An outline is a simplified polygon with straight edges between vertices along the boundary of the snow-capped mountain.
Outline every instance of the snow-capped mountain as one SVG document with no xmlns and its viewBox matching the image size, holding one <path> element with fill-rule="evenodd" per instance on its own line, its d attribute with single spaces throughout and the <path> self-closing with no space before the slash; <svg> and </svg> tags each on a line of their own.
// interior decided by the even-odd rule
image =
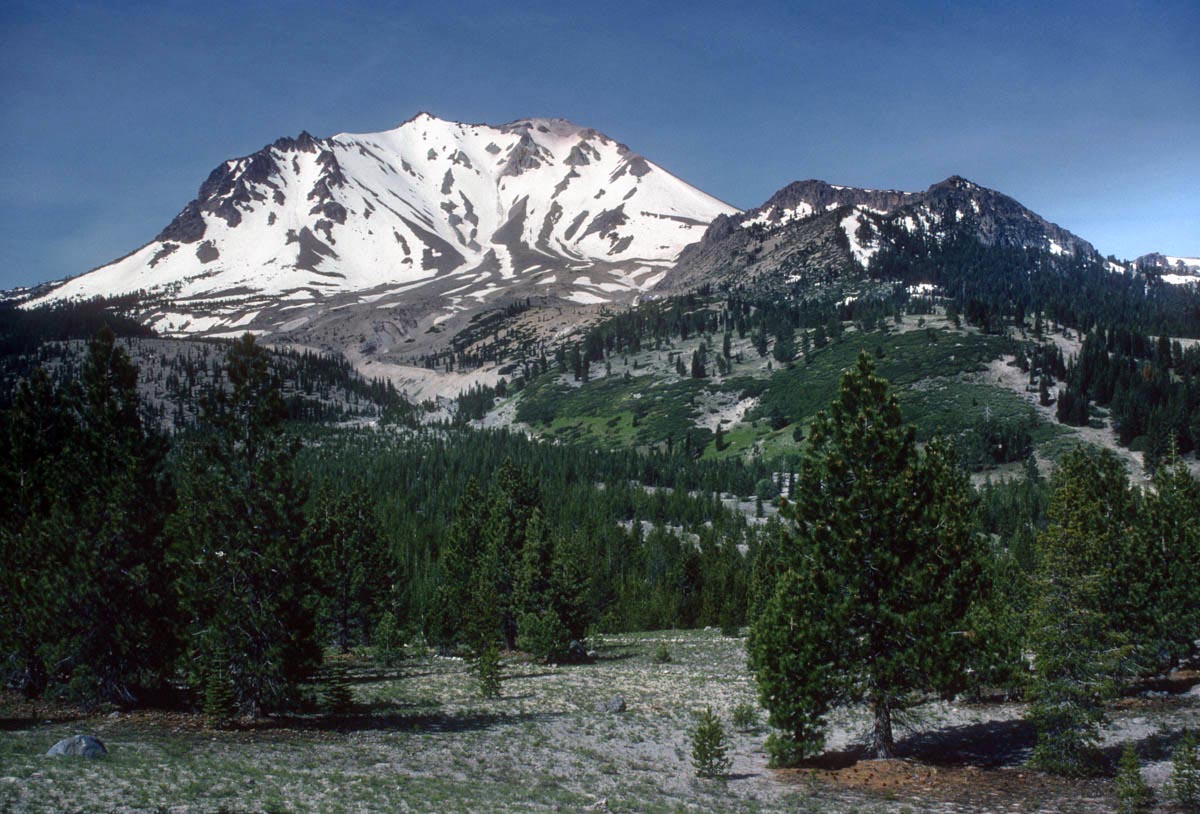
<svg viewBox="0 0 1200 814">
<path fill-rule="evenodd" d="M 1200 258 L 1168 256 L 1158 253 L 1151 253 L 1139 257 L 1134 263 L 1136 267 L 1157 274 L 1163 282 L 1174 284 L 1200 284 Z"/>
<path fill-rule="evenodd" d="M 369 305 L 374 313 L 396 306 L 404 312 L 376 341 L 391 342 L 438 327 L 457 316 L 528 297 L 571 305 L 629 301 L 658 282 L 685 245 L 699 239 L 712 218 L 735 211 L 604 135 L 560 119 L 524 119 L 500 126 L 455 123 L 423 113 L 394 129 L 378 133 L 283 138 L 248 156 L 223 162 L 200 187 L 199 194 L 158 236 L 126 257 L 58 285 L 30 304 L 140 292 L 139 317 L 165 334 L 216 335 L 254 331 L 284 335 L 316 325 L 333 311 Z"/>
<path fill-rule="evenodd" d="M 676 265 L 659 286 L 660 290 L 684 290 L 703 283 L 727 283 L 771 288 L 818 285 L 860 276 L 880 249 L 904 237 L 929 237 L 937 241 L 952 232 L 969 234 L 985 246 L 1038 249 L 1056 257 L 1099 257 L 1091 244 L 1034 213 L 1010 197 L 955 175 L 920 192 L 864 189 L 834 185 L 818 180 L 798 181 L 781 189 L 760 207 L 744 212 L 716 217 L 701 241 L 685 249 Z"/>
</svg>

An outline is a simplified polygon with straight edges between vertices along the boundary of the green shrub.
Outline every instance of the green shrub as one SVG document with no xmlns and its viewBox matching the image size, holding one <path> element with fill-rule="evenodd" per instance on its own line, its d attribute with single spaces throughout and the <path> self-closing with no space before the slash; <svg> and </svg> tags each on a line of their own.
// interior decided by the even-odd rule
<svg viewBox="0 0 1200 814">
<path fill-rule="evenodd" d="M 660 643 L 653 654 L 652 659 L 655 663 L 663 664 L 672 662 L 673 658 L 671 653 L 665 643 Z"/>
<path fill-rule="evenodd" d="M 696 727 L 692 733 L 692 751 L 693 763 L 697 776 L 704 778 L 725 778 L 733 762 L 728 756 L 728 746 L 724 726 L 709 706 L 700 716 Z"/>
<path fill-rule="evenodd" d="M 751 731 L 757 728 L 759 721 L 759 715 L 758 708 L 751 704 L 743 703 L 738 705 L 733 709 L 732 716 L 732 722 L 735 730 L 744 732 Z"/>
</svg>

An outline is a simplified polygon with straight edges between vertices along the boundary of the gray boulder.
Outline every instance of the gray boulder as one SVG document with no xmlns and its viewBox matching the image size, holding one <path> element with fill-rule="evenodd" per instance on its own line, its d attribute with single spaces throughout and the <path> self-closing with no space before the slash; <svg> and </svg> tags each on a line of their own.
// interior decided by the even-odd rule
<svg viewBox="0 0 1200 814">
<path fill-rule="evenodd" d="M 108 756 L 108 751 L 102 741 L 90 735 L 77 735 L 61 740 L 52 746 L 46 754 L 50 756 L 75 756 L 93 759 Z"/>
<path fill-rule="evenodd" d="M 610 714 L 613 714 L 625 712 L 627 708 L 624 698 L 620 696 L 614 696 L 608 700 L 597 705 L 598 711 Z"/>
</svg>

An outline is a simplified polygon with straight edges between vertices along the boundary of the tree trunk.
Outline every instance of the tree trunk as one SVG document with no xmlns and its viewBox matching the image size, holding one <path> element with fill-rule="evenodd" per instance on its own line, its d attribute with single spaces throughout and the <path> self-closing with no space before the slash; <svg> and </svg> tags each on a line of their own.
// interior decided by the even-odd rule
<svg viewBox="0 0 1200 814">
<path fill-rule="evenodd" d="M 874 718 L 871 749 L 875 757 L 884 759 L 894 757 L 894 740 L 892 728 L 892 711 L 888 700 L 876 698 L 872 703 Z"/>
</svg>

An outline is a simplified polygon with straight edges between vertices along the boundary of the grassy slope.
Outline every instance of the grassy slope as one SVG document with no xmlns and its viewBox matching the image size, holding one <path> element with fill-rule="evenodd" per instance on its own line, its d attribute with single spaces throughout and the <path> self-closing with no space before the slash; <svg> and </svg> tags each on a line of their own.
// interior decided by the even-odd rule
<svg viewBox="0 0 1200 814">
<path fill-rule="evenodd" d="M 742 398 L 757 399 L 742 419 L 721 423 L 727 447 L 719 451 L 709 442 L 704 456 L 738 456 L 761 450 L 768 458 L 797 451 L 792 429 L 805 425 L 834 398 L 840 378 L 862 349 L 874 354 L 881 375 L 891 380 L 908 420 L 916 425 L 920 440 L 963 432 L 982 420 L 985 410 L 998 419 L 1025 417 L 1032 411 L 1020 396 L 1007 387 L 983 380 L 988 363 L 1011 351 L 1013 343 L 1007 338 L 951 329 L 941 320 L 930 320 L 930 327 L 918 327 L 910 316 L 903 329 L 863 334 L 850 329 L 841 339 L 813 352 L 787 369 L 769 368 L 744 341 L 734 343 L 745 359 L 728 376 L 701 380 L 677 376 L 668 354 L 679 353 L 687 361 L 700 339 L 631 357 L 610 359 L 614 372 L 581 385 L 554 373 L 542 377 L 520 394 L 516 415 L 545 437 L 606 447 L 656 444 L 672 436 L 680 440 L 689 429 L 697 440 L 710 441 L 719 419 L 703 420 Z M 1063 431 L 1043 421 L 1033 435 L 1038 445 L 1051 442 Z M 782 414 L 790 425 L 773 431 L 767 419 L 774 411 Z M 708 342 L 719 347 L 719 338 Z"/>
</svg>

